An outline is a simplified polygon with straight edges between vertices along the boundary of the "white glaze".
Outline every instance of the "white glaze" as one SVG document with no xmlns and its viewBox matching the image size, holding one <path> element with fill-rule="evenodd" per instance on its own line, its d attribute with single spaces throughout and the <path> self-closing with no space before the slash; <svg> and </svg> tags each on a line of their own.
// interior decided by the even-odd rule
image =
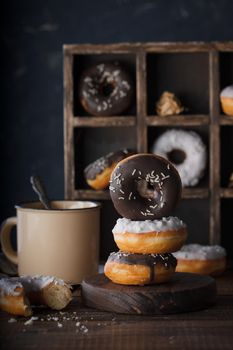
<svg viewBox="0 0 233 350">
<path fill-rule="evenodd" d="M 173 254 L 177 259 L 190 260 L 210 260 L 221 259 L 225 257 L 226 256 L 226 252 L 224 248 L 218 245 L 212 245 L 214 246 L 206 245 L 208 246 L 197 244 L 188 244 L 190 245 L 185 245 L 178 251 L 173 253 Z"/>
<path fill-rule="evenodd" d="M 220 96 L 221 97 L 233 98 L 233 85 L 231 85 L 226 87 L 221 91 Z"/>
<path fill-rule="evenodd" d="M 116 223 L 112 231 L 114 235 L 114 233 L 124 233 L 128 232 L 135 233 L 159 232 L 163 231 L 178 230 L 182 228 L 185 228 L 186 226 L 183 221 L 176 217 L 165 217 L 160 220 L 153 220 L 137 221 L 133 221 L 129 219 L 123 218 L 119 218 Z"/>
<path fill-rule="evenodd" d="M 172 129 L 163 133 L 155 142 L 152 148 L 152 153 L 157 154 L 166 158 L 168 153 L 176 149 L 183 150 L 186 155 L 186 157 L 181 164 L 174 164 L 181 178 L 182 184 L 184 186 L 195 186 L 198 182 L 204 171 L 206 166 L 207 155 L 206 148 L 200 136 L 196 132 L 190 131 Z"/>
<path fill-rule="evenodd" d="M 20 295 L 20 291 L 16 291 L 16 287 L 23 288 L 22 283 L 19 283 L 21 282 L 15 280 L 15 278 L 9 279 L 11 278 L 3 278 L 1 279 L 0 280 L 0 297 L 4 296 L 5 295 L 11 295 L 15 296 Z"/>
<path fill-rule="evenodd" d="M 0 296 L 7 295 L 18 295 L 21 293 L 14 290 L 18 287 L 23 288 L 25 288 L 24 289 L 26 293 L 31 292 L 31 291 L 36 292 L 42 289 L 51 283 L 53 283 L 59 285 L 65 285 L 65 282 L 62 280 L 52 276 L 36 276 L 32 277 L 28 276 L 21 276 L 23 277 L 4 278 L 0 280 Z"/>
</svg>

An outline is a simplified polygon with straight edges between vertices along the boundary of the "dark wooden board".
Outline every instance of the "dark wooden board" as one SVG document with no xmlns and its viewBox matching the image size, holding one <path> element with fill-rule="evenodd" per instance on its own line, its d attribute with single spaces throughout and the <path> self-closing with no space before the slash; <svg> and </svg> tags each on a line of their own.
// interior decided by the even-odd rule
<svg viewBox="0 0 233 350">
<path fill-rule="evenodd" d="M 91 307 L 105 311 L 129 314 L 139 314 L 144 315 L 155 314 L 153 315 L 187 312 L 206 308 L 212 305 L 216 302 L 216 284 L 214 279 L 208 276 L 204 276 L 188 273 L 175 273 L 171 281 L 165 284 L 149 286 L 128 286 L 116 284 L 112 282 L 103 274 L 99 274 L 83 281 L 82 286 L 82 298 L 85 305 Z"/>
</svg>

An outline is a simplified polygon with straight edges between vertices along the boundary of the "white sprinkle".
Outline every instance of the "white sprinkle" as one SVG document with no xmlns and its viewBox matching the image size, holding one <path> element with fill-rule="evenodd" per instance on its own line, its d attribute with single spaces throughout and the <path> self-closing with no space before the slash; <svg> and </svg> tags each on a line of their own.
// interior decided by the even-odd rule
<svg viewBox="0 0 233 350">
<path fill-rule="evenodd" d="M 8 323 L 13 323 L 18 321 L 14 318 L 10 318 L 8 321 Z"/>
<path fill-rule="evenodd" d="M 58 322 L 57 325 L 60 329 L 61 328 L 63 327 L 63 324 Z"/>
<path fill-rule="evenodd" d="M 76 326 L 79 327 L 80 326 L 80 322 L 76 322 Z"/>
<path fill-rule="evenodd" d="M 130 192 L 128 199 L 129 200 L 131 200 L 132 192 Z"/>
<path fill-rule="evenodd" d="M 163 208 L 165 204 L 163 201 L 160 206 L 162 207 L 160 208 Z"/>
<path fill-rule="evenodd" d="M 140 212 L 141 214 L 145 216 L 145 213 L 141 211 Z"/>
<path fill-rule="evenodd" d="M 171 165 L 167 164 L 167 169 L 170 170 L 170 166 Z"/>
<path fill-rule="evenodd" d="M 161 172 L 162 177 L 162 181 L 163 180 L 170 177 L 170 175 L 165 175 L 165 174 Z"/>
<path fill-rule="evenodd" d="M 33 321 L 38 320 L 38 317 L 32 317 L 23 324 L 25 325 L 32 325 L 33 323 Z"/>
<path fill-rule="evenodd" d="M 160 202 L 164 201 L 163 200 L 163 196 L 160 197 Z"/>
<path fill-rule="evenodd" d="M 139 170 L 138 172 L 140 176 L 142 175 L 141 171 Z"/>
<path fill-rule="evenodd" d="M 58 321 L 60 319 L 58 317 L 54 317 L 52 318 L 54 321 Z"/>
<path fill-rule="evenodd" d="M 108 106 L 106 102 L 104 100 L 103 103 L 103 109 L 104 111 L 107 110 Z"/>
<path fill-rule="evenodd" d="M 111 186 L 109 186 L 109 190 L 115 192 L 115 187 Z"/>
<path fill-rule="evenodd" d="M 114 178 L 114 180 L 118 179 L 121 175 L 121 173 L 117 174 Z"/>
<path fill-rule="evenodd" d="M 118 197 L 119 200 L 124 200 L 124 197 Z"/>
<path fill-rule="evenodd" d="M 159 205 L 155 204 L 154 206 L 150 205 L 152 206 L 148 206 L 153 209 L 154 209 Z"/>
<path fill-rule="evenodd" d="M 118 190 L 123 194 L 125 194 L 125 193 L 122 189 Z"/>
<path fill-rule="evenodd" d="M 151 211 L 147 209 L 146 210 L 147 213 L 151 213 Z"/>
<path fill-rule="evenodd" d="M 135 174 L 136 170 L 135 168 L 132 173 L 132 176 Z"/>
</svg>

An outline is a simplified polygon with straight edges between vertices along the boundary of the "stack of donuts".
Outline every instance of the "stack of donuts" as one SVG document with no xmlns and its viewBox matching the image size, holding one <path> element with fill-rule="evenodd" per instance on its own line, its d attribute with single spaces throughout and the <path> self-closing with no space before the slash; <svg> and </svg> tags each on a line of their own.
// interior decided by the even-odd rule
<svg viewBox="0 0 233 350">
<path fill-rule="evenodd" d="M 180 177 L 174 166 L 166 159 L 153 154 L 136 154 L 120 161 L 115 168 L 111 175 L 110 184 L 110 195 L 117 212 L 123 217 L 118 219 L 113 229 L 113 237 L 120 251 L 111 253 L 105 265 L 104 270 L 106 276 L 115 283 L 127 285 L 143 285 L 161 283 L 168 281 L 174 274 L 177 262 L 172 253 L 180 249 L 186 240 L 187 234 L 186 225 L 177 217 L 170 216 L 180 199 L 181 195 L 181 182 Z"/>
</svg>

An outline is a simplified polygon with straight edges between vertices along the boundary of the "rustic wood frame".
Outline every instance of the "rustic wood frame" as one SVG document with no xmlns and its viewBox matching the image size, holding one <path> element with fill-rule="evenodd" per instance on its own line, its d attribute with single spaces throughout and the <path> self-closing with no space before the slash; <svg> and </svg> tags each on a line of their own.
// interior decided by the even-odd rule
<svg viewBox="0 0 233 350">
<path fill-rule="evenodd" d="M 209 139 L 209 171 L 210 175 L 208 188 L 184 188 L 182 194 L 183 198 L 195 199 L 196 198 L 208 198 L 210 202 L 209 231 L 209 240 L 210 244 L 218 244 L 222 241 L 220 232 L 221 220 L 220 204 L 221 198 L 233 198 L 233 189 L 225 188 L 221 188 L 220 179 L 220 129 L 222 125 L 229 125 L 233 126 L 233 118 L 220 114 L 219 103 L 220 82 L 219 73 L 219 52 L 233 52 L 233 42 L 222 43 L 218 42 L 211 43 L 195 42 L 181 43 L 177 43 L 133 43 L 98 45 L 87 44 L 73 45 L 64 45 L 64 154 L 65 168 L 64 172 L 65 178 L 65 197 L 71 199 L 79 199 L 106 200 L 110 199 L 108 191 L 82 190 L 75 189 L 74 139 L 73 133 L 74 128 L 83 127 L 124 127 L 135 126 L 137 131 L 137 152 L 147 152 L 147 130 L 148 126 L 200 126 L 204 125 L 208 127 Z M 167 117 L 147 116 L 146 61 L 146 55 L 149 53 L 196 53 L 204 52 L 208 53 L 209 61 L 209 114 L 203 115 L 183 115 Z M 109 117 L 79 116 L 75 116 L 73 110 L 73 64 L 75 55 L 109 54 L 132 54 L 136 55 L 136 87 L 137 94 L 136 98 L 137 108 L 136 116 L 115 116 Z"/>
</svg>

